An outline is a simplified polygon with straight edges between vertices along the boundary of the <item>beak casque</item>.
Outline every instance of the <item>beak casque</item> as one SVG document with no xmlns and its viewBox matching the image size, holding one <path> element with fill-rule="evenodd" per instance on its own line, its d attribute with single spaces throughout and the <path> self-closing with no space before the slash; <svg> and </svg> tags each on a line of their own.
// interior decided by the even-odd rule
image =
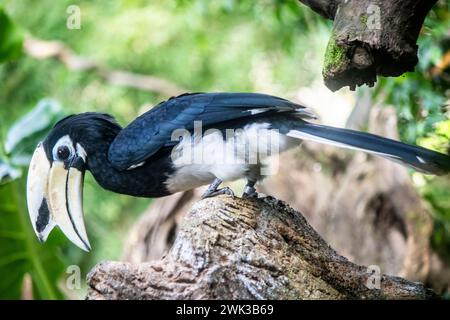
<svg viewBox="0 0 450 320">
<path fill-rule="evenodd" d="M 83 186 L 85 167 L 85 155 L 78 155 L 68 162 L 56 161 L 50 162 L 47 157 L 42 142 L 37 147 L 34 153 L 30 164 L 27 181 L 27 201 L 29 214 L 35 233 L 41 242 L 45 242 L 52 229 L 57 225 L 70 241 L 85 251 L 90 251 L 91 248 L 88 240 L 84 223 L 83 212 Z"/>
</svg>

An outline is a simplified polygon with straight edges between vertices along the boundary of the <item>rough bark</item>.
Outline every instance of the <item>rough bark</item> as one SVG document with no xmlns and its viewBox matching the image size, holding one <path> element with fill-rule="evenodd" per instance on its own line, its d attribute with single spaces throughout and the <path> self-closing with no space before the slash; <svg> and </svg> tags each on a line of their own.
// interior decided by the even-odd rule
<svg viewBox="0 0 450 320">
<path fill-rule="evenodd" d="M 300 1 L 328 19 L 334 20 L 333 29 L 326 51 L 323 72 L 324 81 L 328 88 L 334 91 L 346 86 L 353 90 L 358 86 L 365 84 L 373 87 L 378 75 L 385 76 L 398 76 L 406 72 L 413 71 L 418 61 L 417 54 L 418 47 L 416 42 L 423 23 L 426 16 L 437 0 L 352 0 L 348 1 L 336 0 L 300 0 Z"/>
<path fill-rule="evenodd" d="M 336 253 L 314 230 L 300 213 L 295 211 L 283 202 L 270 197 L 258 199 L 244 199 L 221 196 L 197 202 L 185 217 L 173 246 L 167 255 L 159 261 L 137 264 L 118 262 L 105 262 L 96 266 L 88 276 L 89 291 L 87 299 L 360 299 L 426 299 L 435 297 L 434 293 L 419 283 L 413 283 L 398 277 L 380 274 L 380 288 L 368 267 L 356 265 Z"/>
</svg>

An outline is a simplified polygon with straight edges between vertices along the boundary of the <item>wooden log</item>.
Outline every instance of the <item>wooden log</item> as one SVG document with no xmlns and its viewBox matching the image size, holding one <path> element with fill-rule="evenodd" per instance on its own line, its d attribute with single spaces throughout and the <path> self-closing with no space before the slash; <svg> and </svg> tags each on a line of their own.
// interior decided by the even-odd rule
<svg viewBox="0 0 450 320">
<path fill-rule="evenodd" d="M 102 262 L 88 274 L 88 299 L 424 299 L 435 298 L 435 294 L 420 283 L 414 283 L 395 276 L 376 274 L 376 270 L 352 263 L 335 252 L 308 223 L 304 217 L 283 202 L 271 197 L 256 199 L 244 199 L 222 196 L 197 202 L 184 218 L 172 248 L 161 260 L 137 264 L 122 262 Z"/>
</svg>

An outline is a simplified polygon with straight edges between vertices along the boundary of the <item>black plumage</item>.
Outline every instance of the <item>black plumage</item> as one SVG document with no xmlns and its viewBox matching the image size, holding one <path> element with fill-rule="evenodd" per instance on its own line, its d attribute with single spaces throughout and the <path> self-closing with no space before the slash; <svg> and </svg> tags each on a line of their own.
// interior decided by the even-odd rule
<svg viewBox="0 0 450 320">
<path fill-rule="evenodd" d="M 203 128 L 207 129 L 211 127 L 217 128 L 232 122 L 232 128 L 241 127 L 258 118 L 281 112 L 296 112 L 307 109 L 302 106 L 281 98 L 263 94 L 247 93 L 196 93 L 194 94 L 184 94 L 161 103 L 135 120 L 119 133 L 109 149 L 109 159 L 117 169 L 122 170 L 139 163 L 150 157 L 164 146 L 173 146 L 175 141 L 171 141 L 171 135 L 174 130 L 181 128 L 192 130 L 194 121 L 201 121 Z"/>
</svg>

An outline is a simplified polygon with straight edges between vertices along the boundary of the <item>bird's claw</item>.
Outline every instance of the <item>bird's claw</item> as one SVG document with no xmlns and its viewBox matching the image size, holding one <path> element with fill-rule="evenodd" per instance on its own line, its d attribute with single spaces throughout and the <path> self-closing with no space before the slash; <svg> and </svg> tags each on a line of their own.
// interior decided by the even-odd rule
<svg viewBox="0 0 450 320">
<path fill-rule="evenodd" d="M 243 193 L 242 198 L 246 199 L 253 198 L 258 198 L 258 193 L 257 193 L 255 188 L 253 187 L 246 186 Z"/>
<path fill-rule="evenodd" d="M 223 187 L 225 188 L 218 189 L 214 191 L 210 191 L 208 190 L 202 195 L 202 199 L 214 197 L 220 195 L 225 195 L 223 194 L 229 195 L 234 198 L 235 196 L 235 195 L 231 188 L 227 187 Z"/>
</svg>

